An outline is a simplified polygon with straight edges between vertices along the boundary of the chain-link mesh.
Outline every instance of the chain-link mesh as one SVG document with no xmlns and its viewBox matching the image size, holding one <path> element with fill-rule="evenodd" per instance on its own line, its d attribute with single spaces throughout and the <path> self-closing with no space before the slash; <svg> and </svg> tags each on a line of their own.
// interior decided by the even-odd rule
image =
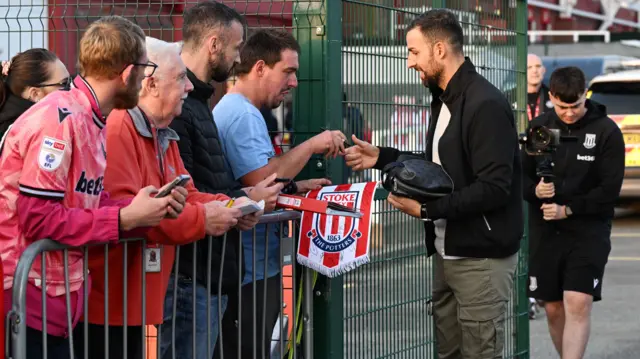
<svg viewBox="0 0 640 359">
<path fill-rule="evenodd" d="M 17 53 L 35 47 L 43 47 L 54 51 L 71 70 L 75 69 L 78 42 L 88 25 L 105 15 L 118 15 L 123 16 L 140 26 L 147 35 L 168 41 L 181 41 L 182 16 L 185 10 L 199 1 L 151 1 L 137 0 L 133 1 L 49 0 L 1 0 L 0 5 L 0 15 L 4 21 L 0 21 L 0 56 L 4 59 L 9 59 Z M 233 7 L 245 16 L 250 29 L 265 27 L 275 27 L 292 29 L 294 1 L 278 0 L 222 0 L 221 2 Z"/>
</svg>

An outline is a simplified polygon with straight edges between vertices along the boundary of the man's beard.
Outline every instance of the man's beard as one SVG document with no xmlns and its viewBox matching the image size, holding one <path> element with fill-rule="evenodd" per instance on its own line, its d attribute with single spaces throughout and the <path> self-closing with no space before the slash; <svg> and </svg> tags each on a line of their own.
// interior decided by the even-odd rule
<svg viewBox="0 0 640 359">
<path fill-rule="evenodd" d="M 423 81 L 423 85 L 431 89 L 435 89 L 440 87 L 439 86 L 444 70 L 442 66 L 438 66 L 435 62 L 436 61 L 432 61 L 430 64 L 430 68 L 434 70 L 433 74 L 430 77 L 425 71 L 425 80 Z"/>
<path fill-rule="evenodd" d="M 127 85 L 123 88 L 119 88 L 116 93 L 114 99 L 114 109 L 131 109 L 137 106 L 139 97 L 139 91 L 135 85 L 134 81 L 132 80 L 132 76 L 130 76 L 127 81 Z"/>
<path fill-rule="evenodd" d="M 212 62 L 210 65 L 212 75 L 212 79 L 217 82 L 226 82 L 230 75 L 234 64 L 230 65 L 224 63 L 222 56 L 219 56 L 216 62 Z"/>
</svg>

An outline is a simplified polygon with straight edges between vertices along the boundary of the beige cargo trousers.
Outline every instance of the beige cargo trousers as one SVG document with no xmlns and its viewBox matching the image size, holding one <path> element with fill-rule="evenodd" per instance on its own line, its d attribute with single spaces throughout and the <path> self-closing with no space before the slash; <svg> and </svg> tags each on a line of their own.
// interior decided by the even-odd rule
<svg viewBox="0 0 640 359">
<path fill-rule="evenodd" d="M 437 252 L 434 257 L 433 311 L 436 330 L 436 342 L 439 359 L 490 359 L 503 357 L 504 337 L 504 330 L 507 304 L 512 292 L 515 271 L 518 259 L 517 253 L 509 257 L 501 259 L 483 258 L 445 259 Z"/>
</svg>

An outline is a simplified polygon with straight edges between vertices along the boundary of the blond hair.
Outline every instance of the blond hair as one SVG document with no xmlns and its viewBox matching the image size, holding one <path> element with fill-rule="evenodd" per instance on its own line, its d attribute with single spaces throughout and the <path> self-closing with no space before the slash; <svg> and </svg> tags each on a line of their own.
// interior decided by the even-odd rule
<svg viewBox="0 0 640 359">
<path fill-rule="evenodd" d="M 78 66 L 81 75 L 103 79 L 111 79 L 117 76 L 129 65 L 138 62 L 145 52 L 145 34 L 139 26 L 120 16 L 107 16 L 101 18 L 90 25 L 80 40 L 79 59 Z"/>
</svg>

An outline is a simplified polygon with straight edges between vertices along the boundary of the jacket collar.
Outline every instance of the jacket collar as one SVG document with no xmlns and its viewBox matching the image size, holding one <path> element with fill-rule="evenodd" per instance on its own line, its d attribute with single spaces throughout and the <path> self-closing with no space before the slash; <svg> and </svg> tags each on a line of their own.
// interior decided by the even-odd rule
<svg viewBox="0 0 640 359">
<path fill-rule="evenodd" d="M 101 112 L 96 94 L 89 84 L 81 75 L 77 75 L 72 82 L 71 87 L 79 90 L 86 96 L 89 101 L 91 105 L 92 111 L 92 117 L 95 124 L 101 129 L 105 127 L 106 123 L 106 119 Z"/>
<path fill-rule="evenodd" d="M 143 137 L 153 139 L 151 124 L 146 115 L 138 106 L 127 111 L 131 117 L 137 132 Z M 172 128 L 156 128 L 159 142 L 162 148 L 163 154 L 167 150 L 171 141 L 179 141 L 179 136 Z"/>
<path fill-rule="evenodd" d="M 469 58 L 465 56 L 465 60 L 463 63 L 454 74 L 450 80 L 445 90 L 438 89 L 439 96 L 442 101 L 449 106 L 451 104 L 462 94 L 463 94 L 470 82 L 477 73 L 475 67 Z"/>
<path fill-rule="evenodd" d="M 191 70 L 187 69 L 187 73 L 188 79 L 193 83 L 194 89 L 187 96 L 192 97 L 202 102 L 206 103 L 213 96 L 214 92 L 214 87 L 210 84 L 204 82 L 197 78 L 195 74 Z"/>
</svg>

